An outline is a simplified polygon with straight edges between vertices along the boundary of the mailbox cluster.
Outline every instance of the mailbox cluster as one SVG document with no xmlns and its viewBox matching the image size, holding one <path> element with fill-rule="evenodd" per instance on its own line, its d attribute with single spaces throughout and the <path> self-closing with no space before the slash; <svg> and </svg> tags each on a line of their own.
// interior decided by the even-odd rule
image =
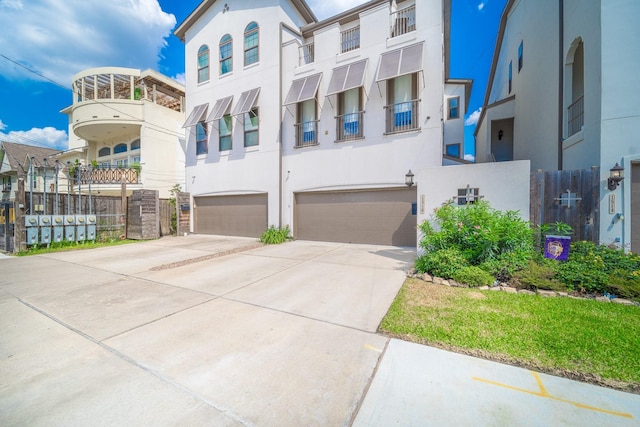
<svg viewBox="0 0 640 427">
<path fill-rule="evenodd" d="M 57 243 L 58 242 L 67 241 L 71 242 L 92 241 L 96 239 L 96 215 L 25 215 L 25 222 L 28 245 Z"/>
</svg>

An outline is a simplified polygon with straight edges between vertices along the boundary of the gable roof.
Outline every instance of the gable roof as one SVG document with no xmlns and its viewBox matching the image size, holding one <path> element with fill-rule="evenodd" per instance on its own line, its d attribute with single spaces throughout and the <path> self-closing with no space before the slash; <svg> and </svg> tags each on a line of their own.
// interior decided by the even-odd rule
<svg viewBox="0 0 640 427">
<path fill-rule="evenodd" d="M 4 141 L 0 143 L 5 158 L 8 162 L 11 170 L 16 171 L 21 170 L 25 171 L 28 167 L 30 157 L 34 157 L 33 164 L 36 167 L 44 167 L 44 159 L 52 156 L 60 152 L 59 150 L 52 149 Z M 47 165 L 49 166 L 53 166 L 53 161 Z"/>
<path fill-rule="evenodd" d="M 185 41 L 186 32 L 196 23 L 217 0 L 203 0 L 189 16 L 174 30 L 174 34 L 183 42 Z M 293 5 L 308 23 L 313 23 L 317 21 L 317 19 L 305 0 L 290 0 Z"/>
</svg>

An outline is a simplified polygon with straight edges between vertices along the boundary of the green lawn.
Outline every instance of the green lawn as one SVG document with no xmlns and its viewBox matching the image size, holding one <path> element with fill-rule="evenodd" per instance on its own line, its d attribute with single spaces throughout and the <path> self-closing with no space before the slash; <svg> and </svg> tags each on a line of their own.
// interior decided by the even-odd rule
<svg viewBox="0 0 640 427">
<path fill-rule="evenodd" d="M 382 332 L 407 340 L 427 344 L 517 365 L 541 371 L 640 393 L 640 307 L 561 297 L 553 298 L 465 288 L 453 288 L 408 278 L 381 324 Z"/>
<path fill-rule="evenodd" d="M 21 251 L 15 254 L 18 256 L 25 256 L 42 254 L 56 252 L 70 251 L 88 249 L 93 249 L 108 246 L 114 246 L 139 242 L 140 240 L 121 239 L 114 240 L 105 242 L 93 241 L 77 242 L 79 243 L 69 242 L 51 243 L 48 247 L 45 245 L 39 245 L 31 247 L 27 250 Z"/>
</svg>

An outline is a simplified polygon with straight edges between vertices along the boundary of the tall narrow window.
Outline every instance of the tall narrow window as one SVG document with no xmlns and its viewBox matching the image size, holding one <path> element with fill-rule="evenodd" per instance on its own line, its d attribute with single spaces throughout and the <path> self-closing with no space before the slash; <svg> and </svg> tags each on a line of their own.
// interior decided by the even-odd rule
<svg viewBox="0 0 640 427">
<path fill-rule="evenodd" d="M 338 109 L 339 115 L 337 118 L 337 141 L 357 139 L 363 136 L 362 118 L 361 87 L 357 87 L 338 94 Z"/>
<path fill-rule="evenodd" d="M 512 61 L 509 62 L 508 71 L 508 93 L 509 95 L 512 91 Z"/>
<path fill-rule="evenodd" d="M 244 66 L 249 65 L 255 63 L 259 61 L 259 27 L 255 22 L 251 22 L 245 29 L 244 38 Z"/>
<path fill-rule="evenodd" d="M 258 132 L 259 128 L 259 121 L 258 108 L 254 107 L 248 112 L 244 114 L 244 143 L 245 147 L 256 146 L 259 144 Z"/>
<path fill-rule="evenodd" d="M 206 123 L 201 121 L 196 124 L 196 154 L 199 155 L 208 153 L 208 139 Z"/>
<path fill-rule="evenodd" d="M 518 71 L 519 73 L 523 66 L 523 43 L 522 40 L 518 48 Z"/>
<path fill-rule="evenodd" d="M 400 132 L 408 130 L 418 129 L 419 125 L 418 120 L 418 113 L 419 101 L 417 98 L 417 73 L 413 73 L 387 80 L 388 84 L 387 89 L 388 102 L 386 123 L 387 133 Z"/>
<path fill-rule="evenodd" d="M 226 114 L 219 121 L 219 151 L 227 151 L 232 149 L 232 120 L 231 115 Z"/>
<path fill-rule="evenodd" d="M 460 117 L 459 114 L 459 97 L 455 97 L 453 98 L 448 98 L 448 119 L 456 119 Z"/>
<path fill-rule="evenodd" d="M 197 64 L 198 62 L 198 83 L 204 82 L 209 80 L 209 49 L 207 45 L 202 45 L 198 51 Z"/>
<path fill-rule="evenodd" d="M 296 147 L 302 147 L 317 144 L 317 132 L 316 99 L 315 98 L 300 102 L 299 101 L 297 110 L 298 118 L 298 122 L 296 126 L 297 130 Z"/>
<path fill-rule="evenodd" d="M 219 46 L 219 51 L 220 71 L 220 75 L 223 75 L 232 71 L 233 67 L 232 46 L 232 39 L 230 35 L 226 34 L 221 38 Z"/>
</svg>

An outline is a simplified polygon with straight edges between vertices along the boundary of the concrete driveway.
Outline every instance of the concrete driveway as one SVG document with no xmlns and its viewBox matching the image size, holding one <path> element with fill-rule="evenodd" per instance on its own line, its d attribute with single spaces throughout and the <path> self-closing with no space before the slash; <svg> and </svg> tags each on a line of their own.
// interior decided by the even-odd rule
<svg viewBox="0 0 640 427">
<path fill-rule="evenodd" d="M 114 247 L 1 260 L 0 272 L 0 419 L 4 425 L 344 425 L 351 423 L 388 340 L 374 332 L 403 282 L 404 273 L 415 257 L 414 251 L 402 248 L 293 241 L 284 245 L 253 248 L 256 240 L 205 236 L 188 236 Z"/>
</svg>

